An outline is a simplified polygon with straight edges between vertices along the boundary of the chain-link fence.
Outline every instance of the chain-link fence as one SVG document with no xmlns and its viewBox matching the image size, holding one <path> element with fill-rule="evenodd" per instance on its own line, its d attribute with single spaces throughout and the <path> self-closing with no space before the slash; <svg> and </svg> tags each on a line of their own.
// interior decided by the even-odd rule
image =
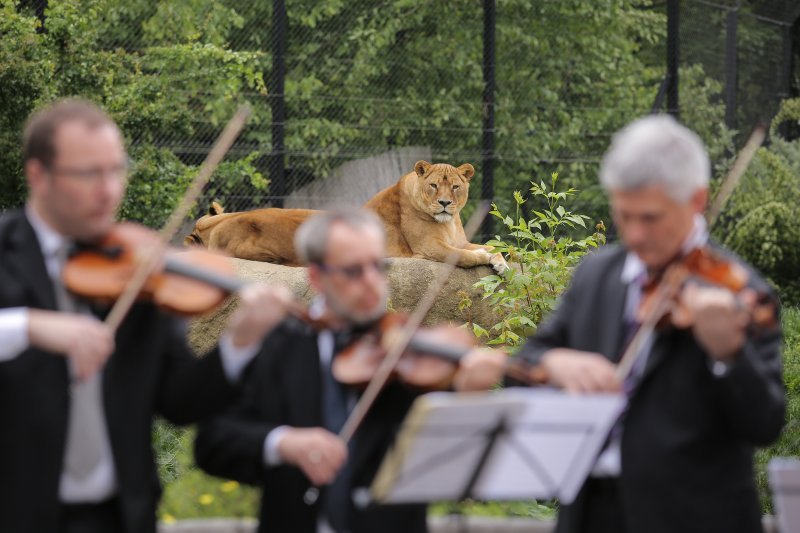
<svg viewBox="0 0 800 533">
<path fill-rule="evenodd" d="M 723 88 L 722 95 L 726 110 L 725 121 L 727 126 L 746 135 L 759 121 L 769 121 L 776 113 L 780 100 L 790 97 L 793 89 L 798 87 L 796 74 L 793 70 L 792 59 L 797 42 L 797 19 L 800 14 L 800 7 L 795 0 L 777 0 L 750 3 L 739 0 L 688 0 L 683 2 L 680 17 L 681 66 L 700 65 L 708 77 L 719 82 Z"/>
<path fill-rule="evenodd" d="M 224 122 L 223 115 L 245 100 L 254 108 L 253 118 L 229 157 L 246 161 L 249 171 L 224 183 L 219 177 L 208 188 L 204 203 L 216 198 L 230 211 L 273 205 L 289 207 L 321 207 L 333 204 L 359 204 L 412 169 L 416 159 L 476 166 L 471 196 L 491 198 L 507 207 L 513 205 L 511 193 L 558 171 L 567 183 L 585 190 L 576 209 L 603 216 L 596 180 L 597 164 L 614 131 L 635 117 L 669 106 L 663 94 L 677 90 L 680 118 L 701 133 L 717 158 L 729 156 L 739 138 L 720 133 L 721 124 L 745 134 L 758 119 L 770 119 L 779 101 L 797 90 L 798 8 L 795 1 L 754 2 L 687 0 L 678 3 L 678 24 L 668 25 L 669 2 L 610 2 L 498 0 L 263 0 L 156 2 L 149 0 L 86 2 L 98 11 L 96 20 L 107 28 L 96 43 L 105 50 L 150 55 L 144 73 L 162 78 L 146 90 L 166 92 L 194 110 L 191 120 L 176 120 L 171 128 L 152 128 L 137 115 L 131 135 L 132 151 L 145 143 L 170 150 L 183 164 L 196 165 L 203 159 Z M 667 83 L 668 28 L 677 29 L 680 72 L 675 87 Z M 192 50 L 193 65 L 179 50 Z M 29 1 L 28 10 L 46 3 Z"/>
</svg>

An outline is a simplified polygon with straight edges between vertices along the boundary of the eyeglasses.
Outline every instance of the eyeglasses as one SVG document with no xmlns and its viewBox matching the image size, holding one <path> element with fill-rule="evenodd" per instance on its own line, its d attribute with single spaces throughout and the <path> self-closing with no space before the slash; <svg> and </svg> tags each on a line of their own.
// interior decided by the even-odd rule
<svg viewBox="0 0 800 533">
<path fill-rule="evenodd" d="M 62 175 L 82 183 L 89 184 L 96 184 L 102 182 L 105 178 L 109 178 L 115 181 L 123 181 L 127 180 L 129 168 L 129 164 L 122 164 L 107 168 L 94 167 L 90 168 L 53 167 L 49 169 L 50 173 L 54 175 Z"/>
<path fill-rule="evenodd" d="M 329 265 L 322 263 L 318 263 L 318 267 L 323 271 L 327 273 L 339 273 L 349 280 L 356 280 L 361 278 L 365 275 L 367 268 L 371 268 L 381 274 L 385 274 L 390 269 L 390 263 L 385 258 L 373 261 L 349 265 L 339 266 Z"/>
</svg>

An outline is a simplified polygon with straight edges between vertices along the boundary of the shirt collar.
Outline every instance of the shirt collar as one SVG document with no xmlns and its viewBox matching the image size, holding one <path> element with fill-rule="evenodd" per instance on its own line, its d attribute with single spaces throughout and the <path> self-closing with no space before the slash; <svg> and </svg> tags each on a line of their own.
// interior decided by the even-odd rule
<svg viewBox="0 0 800 533">
<path fill-rule="evenodd" d="M 25 208 L 26 215 L 37 237 L 40 247 L 45 258 L 54 257 L 67 241 L 67 239 L 47 224 L 35 211 L 28 203 Z"/>
<path fill-rule="evenodd" d="M 707 244 L 709 236 L 706 222 L 704 217 L 699 214 L 695 214 L 693 221 L 693 226 L 681 246 L 681 250 L 684 255 L 696 248 L 701 248 Z M 621 282 L 628 284 L 641 277 L 643 280 L 647 271 L 646 266 L 636 254 L 628 251 L 621 275 Z"/>
</svg>

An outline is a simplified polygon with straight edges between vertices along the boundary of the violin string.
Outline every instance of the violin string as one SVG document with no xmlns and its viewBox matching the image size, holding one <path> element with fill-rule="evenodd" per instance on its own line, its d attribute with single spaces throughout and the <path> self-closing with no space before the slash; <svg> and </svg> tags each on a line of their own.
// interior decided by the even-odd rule
<svg viewBox="0 0 800 533">
<path fill-rule="evenodd" d="M 167 223 L 160 232 L 158 244 L 140 258 L 138 265 L 125 289 L 115 303 L 105 321 L 112 331 L 116 331 L 127 314 L 140 291 L 144 286 L 148 278 L 155 269 L 167 247 L 169 241 L 179 229 L 182 222 L 188 213 L 192 205 L 198 198 L 214 171 L 230 148 L 243 127 L 250 113 L 249 107 L 244 106 L 239 108 L 227 124 L 204 161 L 196 177 L 186 191 L 183 198 L 179 204 L 173 211 Z"/>
<path fill-rule="evenodd" d="M 400 358 L 441 290 L 447 281 L 459 257 L 458 250 L 454 250 L 447 257 L 438 275 L 426 292 L 405 324 L 387 349 L 387 354 L 373 376 L 361 397 L 347 419 L 339 435 L 346 442 L 350 441 L 391 374 Z M 487 202 L 483 202 L 477 208 L 467 223 L 464 229 L 466 238 L 469 242 L 488 212 L 489 206 Z"/>
</svg>

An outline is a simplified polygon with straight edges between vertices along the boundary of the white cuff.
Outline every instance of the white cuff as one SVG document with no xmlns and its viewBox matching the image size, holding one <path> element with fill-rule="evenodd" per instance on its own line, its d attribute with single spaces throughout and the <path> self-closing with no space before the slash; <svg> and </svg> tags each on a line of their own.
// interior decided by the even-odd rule
<svg viewBox="0 0 800 533">
<path fill-rule="evenodd" d="M 263 453 L 263 461 L 266 466 L 276 466 L 284 463 L 283 459 L 280 455 L 278 447 L 281 440 L 286 431 L 290 429 L 290 426 L 284 426 L 279 426 L 269 432 L 264 442 Z"/>
<path fill-rule="evenodd" d="M 226 377 L 233 383 L 238 382 L 243 370 L 252 360 L 257 354 L 262 343 L 256 343 L 240 348 L 235 346 L 229 334 L 225 333 L 221 337 L 219 341 L 220 357 Z"/>
<path fill-rule="evenodd" d="M 0 362 L 9 361 L 15 358 L 29 347 L 28 329 L 29 317 L 28 308 L 22 307 L 0 309 Z"/>
</svg>

